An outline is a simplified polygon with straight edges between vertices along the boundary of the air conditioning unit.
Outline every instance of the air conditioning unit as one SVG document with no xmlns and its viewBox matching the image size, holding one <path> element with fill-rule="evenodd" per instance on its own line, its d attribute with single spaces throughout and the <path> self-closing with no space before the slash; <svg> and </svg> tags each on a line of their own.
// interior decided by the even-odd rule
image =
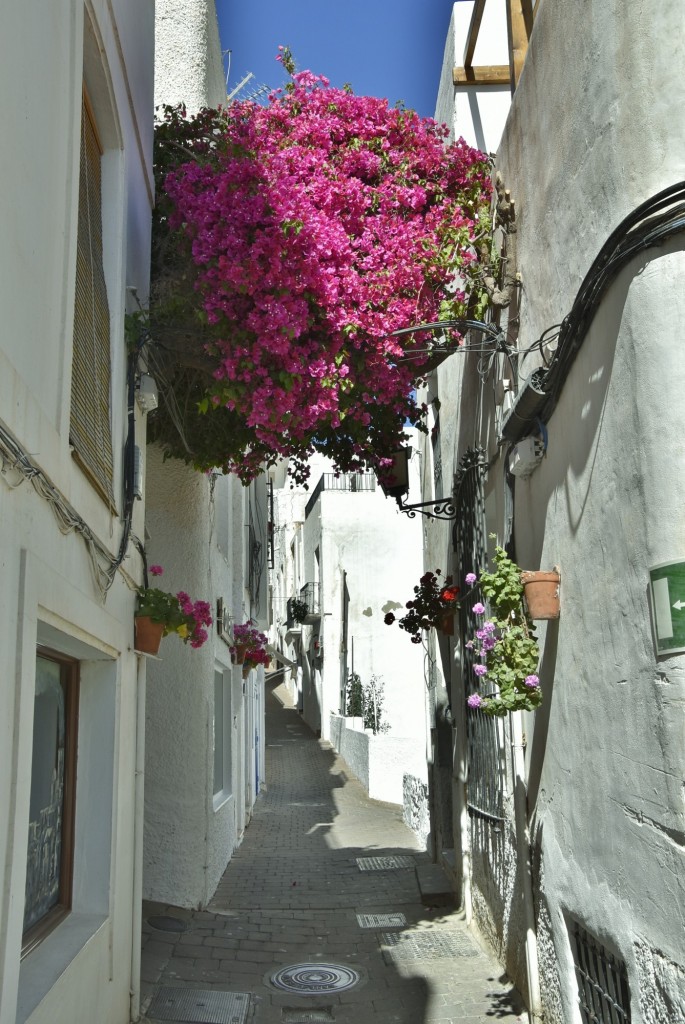
<svg viewBox="0 0 685 1024">
<path fill-rule="evenodd" d="M 146 414 L 157 409 L 159 400 L 158 393 L 158 389 L 154 378 L 149 374 L 145 373 L 141 373 L 137 383 L 135 395 L 137 403 L 141 411 Z"/>
<path fill-rule="evenodd" d="M 525 478 L 531 475 L 541 462 L 544 457 L 544 443 L 541 439 L 531 436 L 520 441 L 514 447 L 510 455 L 509 465 L 511 473 L 518 478 Z"/>
</svg>

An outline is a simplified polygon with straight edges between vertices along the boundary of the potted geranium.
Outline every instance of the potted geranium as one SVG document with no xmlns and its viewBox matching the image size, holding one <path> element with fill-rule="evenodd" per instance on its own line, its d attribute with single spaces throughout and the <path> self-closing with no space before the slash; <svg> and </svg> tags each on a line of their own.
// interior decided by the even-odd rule
<svg viewBox="0 0 685 1024">
<path fill-rule="evenodd" d="M 139 653 L 157 655 L 162 637 L 174 633 L 195 649 L 201 647 L 209 636 L 205 627 L 212 624 L 209 603 L 202 601 L 193 602 L 184 590 L 173 594 L 155 587 L 141 586 L 137 592 L 138 596 L 135 617 L 135 650 Z M 151 575 L 158 576 L 164 574 L 160 565 L 152 565 L 149 570 Z"/>
<path fill-rule="evenodd" d="M 443 573 L 439 569 L 434 572 L 426 572 L 414 588 L 415 598 L 406 603 L 407 613 L 398 620 L 399 627 L 411 634 L 411 641 L 417 644 L 421 642 L 421 631 L 435 628 L 449 635 L 453 633 L 454 614 L 458 605 L 457 599 L 460 589 L 453 584 L 451 576 L 446 577 L 442 584 L 439 578 Z M 393 612 L 388 612 L 383 619 L 388 626 L 397 620 Z"/>
<path fill-rule="evenodd" d="M 294 597 L 289 603 L 290 613 L 295 622 L 304 623 L 309 610 L 306 601 Z"/>
<path fill-rule="evenodd" d="M 482 572 L 479 577 L 472 573 L 466 575 L 466 583 L 472 587 L 477 585 L 489 604 L 489 614 L 483 602 L 477 601 L 471 609 L 478 619 L 478 626 L 473 637 L 466 642 L 466 647 L 477 657 L 472 669 L 478 685 L 493 692 L 472 692 L 466 701 L 471 708 L 479 708 L 489 715 L 501 717 L 514 710 L 532 710 L 541 704 L 542 696 L 538 674 L 539 651 L 532 621 L 522 603 L 523 587 L 520 568 L 507 555 L 503 548 L 497 547 L 494 554 L 495 569 L 492 573 Z"/>
<path fill-rule="evenodd" d="M 266 650 L 267 637 L 254 626 L 252 620 L 248 620 L 244 623 L 233 626 L 233 642 L 229 648 L 235 663 L 243 665 L 243 676 L 246 677 L 250 670 L 260 665 L 269 665 L 270 657 Z"/>
</svg>

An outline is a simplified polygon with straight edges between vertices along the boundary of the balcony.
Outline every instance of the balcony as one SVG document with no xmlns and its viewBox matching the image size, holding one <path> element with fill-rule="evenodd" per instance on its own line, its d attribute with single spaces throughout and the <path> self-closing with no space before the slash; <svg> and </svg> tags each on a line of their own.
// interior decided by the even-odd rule
<svg viewBox="0 0 685 1024">
<path fill-rule="evenodd" d="M 301 588 L 299 600 L 305 604 L 307 609 L 306 615 L 302 621 L 306 624 L 312 624 L 319 621 L 321 614 L 320 583 L 307 583 Z"/>
<path fill-rule="evenodd" d="M 375 491 L 376 487 L 376 476 L 372 473 L 351 473 L 338 475 L 325 473 L 319 479 L 305 507 L 305 519 L 309 516 L 323 490 L 328 490 L 352 492 Z"/>
<path fill-rule="evenodd" d="M 320 601 L 320 587 L 318 583 L 307 583 L 301 588 L 299 596 L 288 599 L 286 614 L 286 627 L 289 632 L 298 632 L 302 624 L 314 624 L 321 618 Z"/>
</svg>

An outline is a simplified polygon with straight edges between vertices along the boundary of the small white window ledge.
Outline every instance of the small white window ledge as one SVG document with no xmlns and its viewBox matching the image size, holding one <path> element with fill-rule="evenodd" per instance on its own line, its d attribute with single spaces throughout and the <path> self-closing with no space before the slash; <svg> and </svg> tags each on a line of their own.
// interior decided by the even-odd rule
<svg viewBox="0 0 685 1024">
<path fill-rule="evenodd" d="M 23 1024 L 48 994 L 57 981 L 77 957 L 81 951 L 108 919 L 105 915 L 71 913 L 33 950 L 26 957 L 21 963 L 16 1024 Z"/>
</svg>

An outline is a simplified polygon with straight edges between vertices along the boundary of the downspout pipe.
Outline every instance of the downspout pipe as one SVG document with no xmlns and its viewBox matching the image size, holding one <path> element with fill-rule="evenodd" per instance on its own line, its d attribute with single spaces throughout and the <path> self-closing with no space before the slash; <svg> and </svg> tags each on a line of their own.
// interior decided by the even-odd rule
<svg viewBox="0 0 685 1024">
<path fill-rule="evenodd" d="M 517 854 L 517 860 L 522 869 L 522 876 L 524 908 L 526 966 L 531 1024 L 539 1024 L 542 1018 L 538 958 L 533 895 L 532 870 L 530 851 L 530 839 L 527 812 L 527 795 L 523 739 L 522 714 L 519 710 L 510 714 L 511 732 L 512 764 L 514 780 L 514 800 Z"/>
<path fill-rule="evenodd" d="M 137 655 L 137 696 L 134 806 L 133 869 L 133 888 L 131 962 L 130 1014 L 131 1022 L 140 1021 L 141 987 L 141 940 L 142 924 L 144 804 L 145 754 L 146 661 L 145 656 Z"/>
</svg>

